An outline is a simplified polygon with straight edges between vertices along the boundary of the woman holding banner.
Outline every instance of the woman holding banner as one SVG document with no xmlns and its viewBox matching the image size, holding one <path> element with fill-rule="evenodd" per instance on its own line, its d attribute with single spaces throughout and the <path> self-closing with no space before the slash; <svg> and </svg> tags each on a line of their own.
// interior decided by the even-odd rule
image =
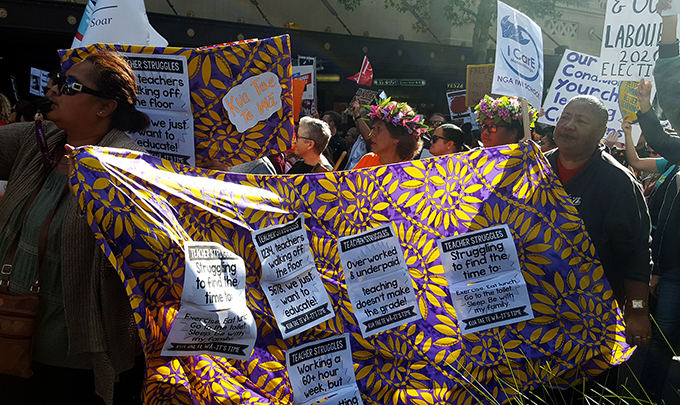
<svg viewBox="0 0 680 405">
<path fill-rule="evenodd" d="M 517 143 L 524 137 L 521 103 L 517 98 L 504 96 L 499 98 L 494 98 L 486 95 L 474 109 L 478 116 L 479 127 L 481 131 L 481 139 L 482 143 L 485 148 L 494 147 L 513 143 Z M 531 129 L 534 127 L 534 123 L 538 117 L 538 112 L 529 103 L 529 116 Z"/>
<path fill-rule="evenodd" d="M 138 88 L 132 71 L 122 56 L 109 53 L 98 53 L 71 67 L 50 90 L 46 115 L 50 122 L 38 115 L 36 122 L 15 124 L 0 128 L 0 179 L 9 181 L 6 192 L 0 204 L 0 257 L 2 269 L 0 316 L 6 315 L 4 304 L 13 300 L 32 304 L 33 312 L 25 314 L 36 327 L 25 328 L 24 343 L 7 338 L 7 330 L 0 330 L 4 335 L 0 342 L 0 392 L 2 404 L 35 404 L 51 403 L 62 398 L 71 403 L 114 403 L 114 384 L 117 403 L 140 403 L 144 364 L 139 352 L 139 337 L 128 298 L 120 278 L 98 245 L 74 194 L 69 189 L 69 159 L 65 154 L 74 147 L 94 145 L 143 150 L 124 133 L 139 132 L 149 126 L 149 117 L 135 109 Z M 0 319 L 3 328 L 12 320 Z"/>
<path fill-rule="evenodd" d="M 421 117 L 416 115 L 415 111 L 406 103 L 399 103 L 392 101 L 388 98 L 375 106 L 370 106 L 371 110 L 365 119 L 372 120 L 372 128 L 368 136 L 367 143 L 371 145 L 372 152 L 363 156 L 353 169 L 370 167 L 402 162 L 410 160 L 422 149 L 423 142 L 420 137 L 429 128 L 421 122 Z"/>
</svg>

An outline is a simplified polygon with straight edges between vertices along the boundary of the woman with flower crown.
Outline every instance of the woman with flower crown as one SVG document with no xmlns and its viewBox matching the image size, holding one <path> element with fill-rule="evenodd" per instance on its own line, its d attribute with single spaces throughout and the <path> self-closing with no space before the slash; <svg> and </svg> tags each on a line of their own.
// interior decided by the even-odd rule
<svg viewBox="0 0 680 405">
<path fill-rule="evenodd" d="M 484 147 L 486 148 L 504 145 L 514 143 L 518 143 L 524 136 L 521 102 L 516 97 L 504 97 L 494 98 L 486 95 L 476 107 L 475 111 L 478 115 L 479 128 L 481 132 L 481 140 Z M 534 128 L 534 123 L 538 116 L 538 112 L 528 103 L 529 110 L 530 126 Z"/>
<path fill-rule="evenodd" d="M 423 143 L 419 136 L 428 129 L 412 108 L 405 103 L 399 103 L 392 101 L 388 98 L 376 106 L 369 107 L 371 111 L 364 119 L 372 121 L 372 128 L 368 136 L 368 141 L 373 152 L 364 155 L 353 169 L 370 167 L 402 162 L 410 160 L 421 150 Z"/>
</svg>

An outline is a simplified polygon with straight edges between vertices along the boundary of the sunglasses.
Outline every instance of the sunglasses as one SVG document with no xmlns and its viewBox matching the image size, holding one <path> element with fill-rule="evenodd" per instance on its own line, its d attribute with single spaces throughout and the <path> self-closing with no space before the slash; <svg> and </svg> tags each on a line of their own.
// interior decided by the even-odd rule
<svg viewBox="0 0 680 405">
<path fill-rule="evenodd" d="M 97 97 L 104 98 L 110 98 L 98 91 L 90 88 L 78 82 L 77 78 L 71 77 L 66 77 L 59 72 L 54 80 L 54 85 L 58 86 L 60 93 L 66 95 L 70 96 L 74 95 L 78 93 L 84 93 L 92 95 Z M 45 92 L 46 93 L 48 89 L 46 87 Z"/>
<path fill-rule="evenodd" d="M 430 121 L 429 124 L 431 126 L 435 126 L 433 127 L 439 126 L 445 123 L 443 122 L 445 121 Z"/>
<path fill-rule="evenodd" d="M 496 133 L 499 127 L 508 127 L 505 125 L 492 124 L 489 124 L 485 125 L 481 125 L 480 128 L 483 133 L 485 130 L 490 133 Z"/>
</svg>

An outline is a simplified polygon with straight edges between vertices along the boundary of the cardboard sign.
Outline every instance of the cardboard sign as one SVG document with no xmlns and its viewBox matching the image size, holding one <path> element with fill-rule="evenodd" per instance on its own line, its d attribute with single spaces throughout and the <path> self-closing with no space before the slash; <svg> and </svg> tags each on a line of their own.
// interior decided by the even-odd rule
<svg viewBox="0 0 680 405">
<path fill-rule="evenodd" d="M 471 107 L 476 107 L 486 94 L 491 94 L 493 84 L 494 72 L 494 64 L 486 64 L 482 65 L 467 65 L 466 88 L 466 106 Z"/>
<path fill-rule="evenodd" d="M 540 27 L 530 18 L 498 0 L 498 23 L 494 78 L 492 89 L 493 93 L 524 98 L 528 100 L 533 106 L 541 105 L 543 90 L 543 81 L 544 69 L 542 32 Z"/>
<path fill-rule="evenodd" d="M 618 133 L 618 141 L 625 142 L 620 120 L 625 119 L 620 110 L 621 90 L 620 91 L 621 82 L 614 79 L 604 79 L 600 77 L 600 58 L 590 55 L 570 50 L 566 50 L 561 60 L 557 71 L 554 77 L 549 91 L 543 105 L 545 115 L 537 119 L 539 123 L 555 126 L 563 109 L 570 99 L 580 94 L 592 95 L 602 100 L 608 110 L 608 118 L 607 129 L 604 138 L 615 132 Z M 633 126 L 633 139 L 636 144 L 641 132 L 639 126 Z"/>
<path fill-rule="evenodd" d="M 344 334 L 309 343 L 290 349 L 286 353 L 286 362 L 291 385 L 293 389 L 293 404 L 306 404 L 337 393 L 342 397 L 351 396 L 352 391 L 357 389 L 352 357 L 352 353 L 348 334 Z"/>
<path fill-rule="evenodd" d="M 533 319 L 534 315 L 525 282 L 520 271 L 503 272 L 492 279 L 470 285 L 463 283 L 454 284 L 450 288 L 451 294 L 459 325 L 462 334 L 471 333 L 496 327 Z"/>
<path fill-rule="evenodd" d="M 607 6 L 600 53 L 601 64 L 599 74 L 600 78 L 605 80 L 612 79 L 638 81 L 641 77 L 650 80 L 653 76 L 653 71 L 661 28 L 662 19 L 656 12 L 656 2 L 649 0 L 644 1 L 630 0 L 607 1 Z"/>
<path fill-rule="evenodd" d="M 143 147 L 152 155 L 177 163 L 195 165 L 194 121 L 191 109 L 190 92 L 186 58 L 178 55 L 170 55 L 138 54 L 126 53 L 125 56 L 135 75 L 138 88 L 138 96 L 136 107 L 141 111 L 149 115 L 151 123 L 148 129 L 140 133 L 132 133 L 128 134 L 136 143 Z"/>
<path fill-rule="evenodd" d="M 519 261 L 513 239 L 507 224 L 497 227 L 489 228 L 443 239 L 437 241 L 440 251 L 442 263 L 448 272 L 448 278 L 452 283 L 463 282 L 468 283 L 482 279 L 486 279 L 498 272 L 504 271 L 515 270 L 519 268 Z"/>
<path fill-rule="evenodd" d="M 231 121 L 236 127 L 239 132 L 244 132 L 253 127 L 259 122 L 267 119 L 280 109 L 282 106 L 281 98 L 282 88 L 276 75 L 270 72 L 265 72 L 259 75 L 251 77 L 246 80 L 241 84 L 233 87 L 222 100 L 222 104 Z"/>
<path fill-rule="evenodd" d="M 242 360 L 248 360 L 251 356 L 257 335 L 257 327 L 251 312 L 247 307 L 245 294 L 246 278 L 245 264 L 242 258 L 217 243 L 209 242 L 186 241 L 184 245 L 185 263 L 185 272 L 180 309 L 176 315 L 162 351 L 162 356 L 188 356 L 202 354 L 207 354 Z"/>
<path fill-rule="evenodd" d="M 349 296 L 363 336 L 369 336 L 422 318 L 416 300 L 411 278 L 404 260 L 403 251 L 390 223 L 359 234 L 338 239 L 338 248 Z"/>
<path fill-rule="evenodd" d="M 324 286 L 319 276 L 309 245 L 304 223 L 304 216 L 300 215 L 293 222 L 253 231 L 253 240 L 262 265 L 261 285 L 269 302 L 282 335 L 284 339 L 304 331 L 334 317 L 335 314 Z"/>
</svg>

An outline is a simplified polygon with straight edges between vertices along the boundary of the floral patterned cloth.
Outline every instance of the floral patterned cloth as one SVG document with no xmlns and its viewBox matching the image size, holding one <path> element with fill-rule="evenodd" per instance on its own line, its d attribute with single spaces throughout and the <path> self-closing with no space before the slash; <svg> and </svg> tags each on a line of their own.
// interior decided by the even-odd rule
<svg viewBox="0 0 680 405">
<path fill-rule="evenodd" d="M 468 404 L 501 402 L 544 384 L 565 385 L 587 379 L 628 358 L 633 350 L 626 345 L 622 317 L 581 219 L 534 142 L 352 171 L 290 176 L 255 176 L 194 169 L 135 152 L 89 147 L 76 150 L 76 173 L 70 180 L 100 245 L 118 271 L 131 300 L 148 364 L 144 392 L 146 404 L 183 403 L 189 404 L 292 403 L 292 392 L 285 364 L 285 350 L 304 343 L 349 332 L 357 382 L 365 404 Z M 247 269 L 247 303 L 256 320 L 259 335 L 249 362 L 202 355 L 187 357 L 161 357 L 161 349 L 179 307 L 184 279 L 183 241 L 187 240 L 217 242 L 244 258 Z M 436 243 L 436 239 L 507 223 L 515 242 L 535 319 L 461 336 Z M 360 232 L 388 222 L 395 224 L 423 319 L 367 338 L 362 338 L 347 292 L 336 244 L 338 237 Z M 309 240 L 316 263 L 337 317 L 283 341 L 260 285 L 261 266 L 250 237 L 252 230 L 293 220 L 300 212 L 305 214 Z"/>
</svg>

